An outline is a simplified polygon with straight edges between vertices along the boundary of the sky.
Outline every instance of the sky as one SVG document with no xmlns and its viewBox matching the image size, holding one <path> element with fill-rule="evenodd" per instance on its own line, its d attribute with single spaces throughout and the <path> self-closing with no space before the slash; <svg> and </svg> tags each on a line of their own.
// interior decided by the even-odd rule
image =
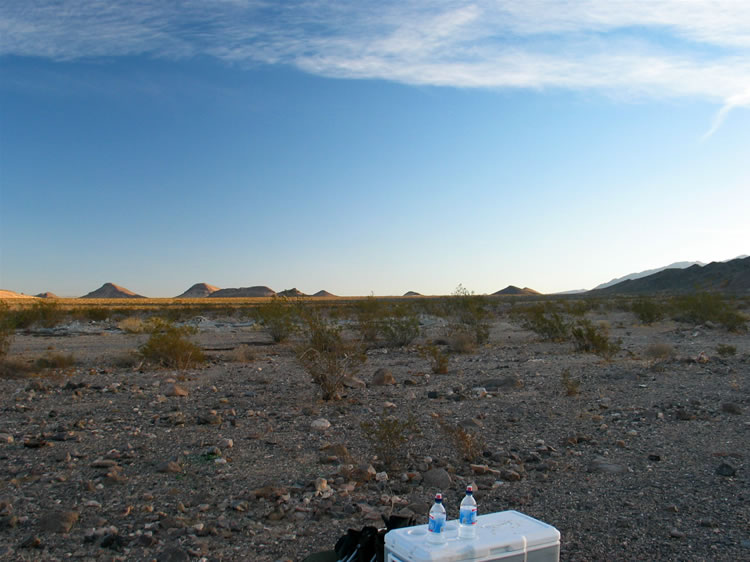
<svg viewBox="0 0 750 562">
<path fill-rule="evenodd" d="M 619 276 L 680 261 L 719 261 L 750 253 L 750 2 L 743 0 L 650 0 L 398 1 L 134 0 L 95 2 L 88 0 L 0 0 L 0 288 L 29 294 L 50 291 L 60 296 L 81 296 L 109 281 L 150 297 L 174 297 L 200 281 L 224 288 L 266 285 L 278 291 L 294 287 L 310 294 L 322 289 L 341 295 L 451 294 L 459 284 L 478 294 L 495 292 L 511 284 L 547 293 L 590 288 Z"/>
</svg>

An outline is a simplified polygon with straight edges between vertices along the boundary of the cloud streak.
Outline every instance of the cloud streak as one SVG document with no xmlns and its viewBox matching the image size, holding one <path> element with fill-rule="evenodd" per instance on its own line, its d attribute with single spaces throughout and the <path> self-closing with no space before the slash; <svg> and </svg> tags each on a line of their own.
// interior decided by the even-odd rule
<svg viewBox="0 0 750 562">
<path fill-rule="evenodd" d="M 207 56 L 238 65 L 285 64 L 325 77 L 382 79 L 410 84 L 478 88 L 509 88 L 595 90 L 626 98 L 672 98 L 690 96 L 723 104 L 707 136 L 712 135 L 732 109 L 750 105 L 750 3 L 743 0 L 609 0 L 443 1 L 385 0 L 379 3 L 312 0 L 278 3 L 262 0 L 194 0 L 185 2 L 129 0 L 114 3 L 79 0 L 41 2 L 7 2 L 0 10 L 0 54 L 43 57 L 59 61 L 139 55 L 170 59 Z"/>
</svg>

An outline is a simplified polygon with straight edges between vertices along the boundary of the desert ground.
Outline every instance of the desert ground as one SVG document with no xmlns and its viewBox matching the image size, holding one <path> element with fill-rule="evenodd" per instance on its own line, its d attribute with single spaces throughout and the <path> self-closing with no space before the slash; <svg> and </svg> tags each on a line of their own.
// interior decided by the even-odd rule
<svg viewBox="0 0 750 562">
<path fill-rule="evenodd" d="M 593 322 L 607 321 L 612 339 L 621 339 L 622 349 L 610 359 L 574 351 L 570 342 L 544 342 L 502 307 L 493 310 L 488 342 L 467 353 L 450 353 L 446 374 L 435 374 L 419 346 L 445 337 L 445 319 L 420 314 L 420 337 L 401 349 L 372 345 L 364 363 L 339 400 L 325 401 L 296 356 L 301 334 L 277 345 L 254 321 L 218 315 L 186 319 L 199 330 L 191 337 L 210 357 L 205 365 L 187 369 L 155 368 L 130 359 L 149 336 L 124 332 L 115 321 L 72 321 L 53 328 L 34 328 L 15 333 L 7 358 L 29 363 L 53 353 L 72 354 L 75 364 L 0 380 L 0 560 L 303 560 L 309 553 L 330 549 L 347 529 L 382 524 L 381 515 L 414 513 L 422 524 L 436 491 L 444 493 L 449 519 L 456 518 L 465 485 L 475 484 L 480 514 L 515 509 L 557 527 L 561 534 L 561 560 L 750 560 L 750 339 L 746 333 L 731 333 L 716 325 L 697 325 L 661 320 L 647 327 L 630 312 L 602 309 L 586 313 Z M 386 450 L 375 429 L 390 418 L 406 440 Z"/>
</svg>

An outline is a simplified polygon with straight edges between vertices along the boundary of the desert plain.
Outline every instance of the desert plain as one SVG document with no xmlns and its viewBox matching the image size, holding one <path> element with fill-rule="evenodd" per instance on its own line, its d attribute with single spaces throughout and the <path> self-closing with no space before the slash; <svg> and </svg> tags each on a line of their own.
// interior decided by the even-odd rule
<svg viewBox="0 0 750 562">
<path fill-rule="evenodd" d="M 302 560 L 310 553 L 331 549 L 346 529 L 382 524 L 382 516 L 413 513 L 422 524 L 436 492 L 444 493 L 449 519 L 455 518 L 466 484 L 475 485 L 480 514 L 515 509 L 557 527 L 561 534 L 561 560 L 750 560 L 750 341 L 746 331 L 732 332 L 714 323 L 697 324 L 664 318 L 646 326 L 631 312 L 602 302 L 583 313 L 595 325 L 605 325 L 620 348 L 611 357 L 577 351 L 570 341 L 545 341 L 514 311 L 522 300 L 495 299 L 487 307 L 488 340 L 461 353 L 450 351 L 451 320 L 419 311 L 419 336 L 406 346 L 390 347 L 376 341 L 367 346 L 366 358 L 335 400 L 326 401 L 297 356 L 305 335 L 300 332 L 277 344 L 251 314 L 200 313 L 176 322 L 196 328 L 190 339 L 206 353 L 207 362 L 186 368 L 160 367 L 139 360 L 137 353 L 150 336 L 122 329 L 122 319 L 69 320 L 52 327 L 33 327 L 15 332 L 6 359 L 39 367 L 41 358 L 62 354 L 73 358 L 69 365 L 37 368 L 0 379 L 0 560 Z M 353 321 L 332 306 L 330 315 L 350 341 L 358 338 Z M 434 373 L 424 347 L 431 345 L 447 357 L 447 373 Z"/>
</svg>

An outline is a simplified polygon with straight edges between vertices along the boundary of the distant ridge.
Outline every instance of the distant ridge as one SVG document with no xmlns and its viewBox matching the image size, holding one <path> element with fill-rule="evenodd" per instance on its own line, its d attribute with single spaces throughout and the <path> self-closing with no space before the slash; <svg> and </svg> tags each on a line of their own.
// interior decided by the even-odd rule
<svg viewBox="0 0 750 562">
<path fill-rule="evenodd" d="M 291 288 L 277 293 L 278 296 L 287 297 L 302 297 L 306 296 L 305 294 L 300 291 L 296 288 Z"/>
<path fill-rule="evenodd" d="M 196 283 L 183 293 L 173 298 L 204 298 L 209 296 L 216 291 L 220 290 L 219 288 L 205 283 Z"/>
<path fill-rule="evenodd" d="M 707 264 L 697 261 L 692 262 L 686 261 L 676 262 L 666 266 L 658 268 L 643 271 L 635 273 L 631 273 L 621 277 L 613 279 L 608 282 L 598 285 L 591 290 L 603 289 L 617 284 L 627 280 L 634 280 L 649 276 L 667 269 L 684 269 L 696 265 L 703 266 Z"/>
<path fill-rule="evenodd" d="M 112 283 L 106 283 L 98 289 L 87 294 L 80 298 L 88 299 L 105 298 L 103 299 L 120 298 L 147 298 L 137 294 L 123 287 L 121 287 Z"/>
<path fill-rule="evenodd" d="M 15 291 L 4 290 L 0 290 L 0 299 L 12 299 L 27 298 L 31 299 L 32 298 L 37 298 L 32 296 L 14 292 Z"/>
<path fill-rule="evenodd" d="M 51 292 L 44 292 L 36 295 L 34 296 L 38 298 L 49 299 L 59 298 L 57 295 Z"/>
<path fill-rule="evenodd" d="M 539 292 L 534 290 L 527 287 L 521 288 L 511 285 L 510 285 L 505 288 L 492 294 L 492 296 L 503 296 L 512 295 L 519 296 L 542 295 Z"/>
<path fill-rule="evenodd" d="M 325 290 L 321 290 L 310 296 L 315 297 L 335 297 L 337 296 Z"/>
<path fill-rule="evenodd" d="M 626 295 L 666 293 L 670 294 L 689 293 L 699 291 L 710 291 L 740 294 L 750 294 L 750 257 L 745 257 L 723 262 L 713 262 L 704 266 L 694 265 L 684 269 L 666 269 L 642 278 L 631 280 L 626 280 L 603 289 L 592 290 L 588 294 L 621 294 Z"/>
<path fill-rule="evenodd" d="M 415 296 L 423 296 L 423 295 L 417 292 L 413 291 L 408 291 L 402 295 L 406 297 Z"/>
<path fill-rule="evenodd" d="M 209 295 L 210 298 L 235 298 L 270 297 L 276 294 L 273 290 L 265 286 L 251 286 L 253 287 L 232 288 L 220 289 L 214 292 Z"/>
</svg>

